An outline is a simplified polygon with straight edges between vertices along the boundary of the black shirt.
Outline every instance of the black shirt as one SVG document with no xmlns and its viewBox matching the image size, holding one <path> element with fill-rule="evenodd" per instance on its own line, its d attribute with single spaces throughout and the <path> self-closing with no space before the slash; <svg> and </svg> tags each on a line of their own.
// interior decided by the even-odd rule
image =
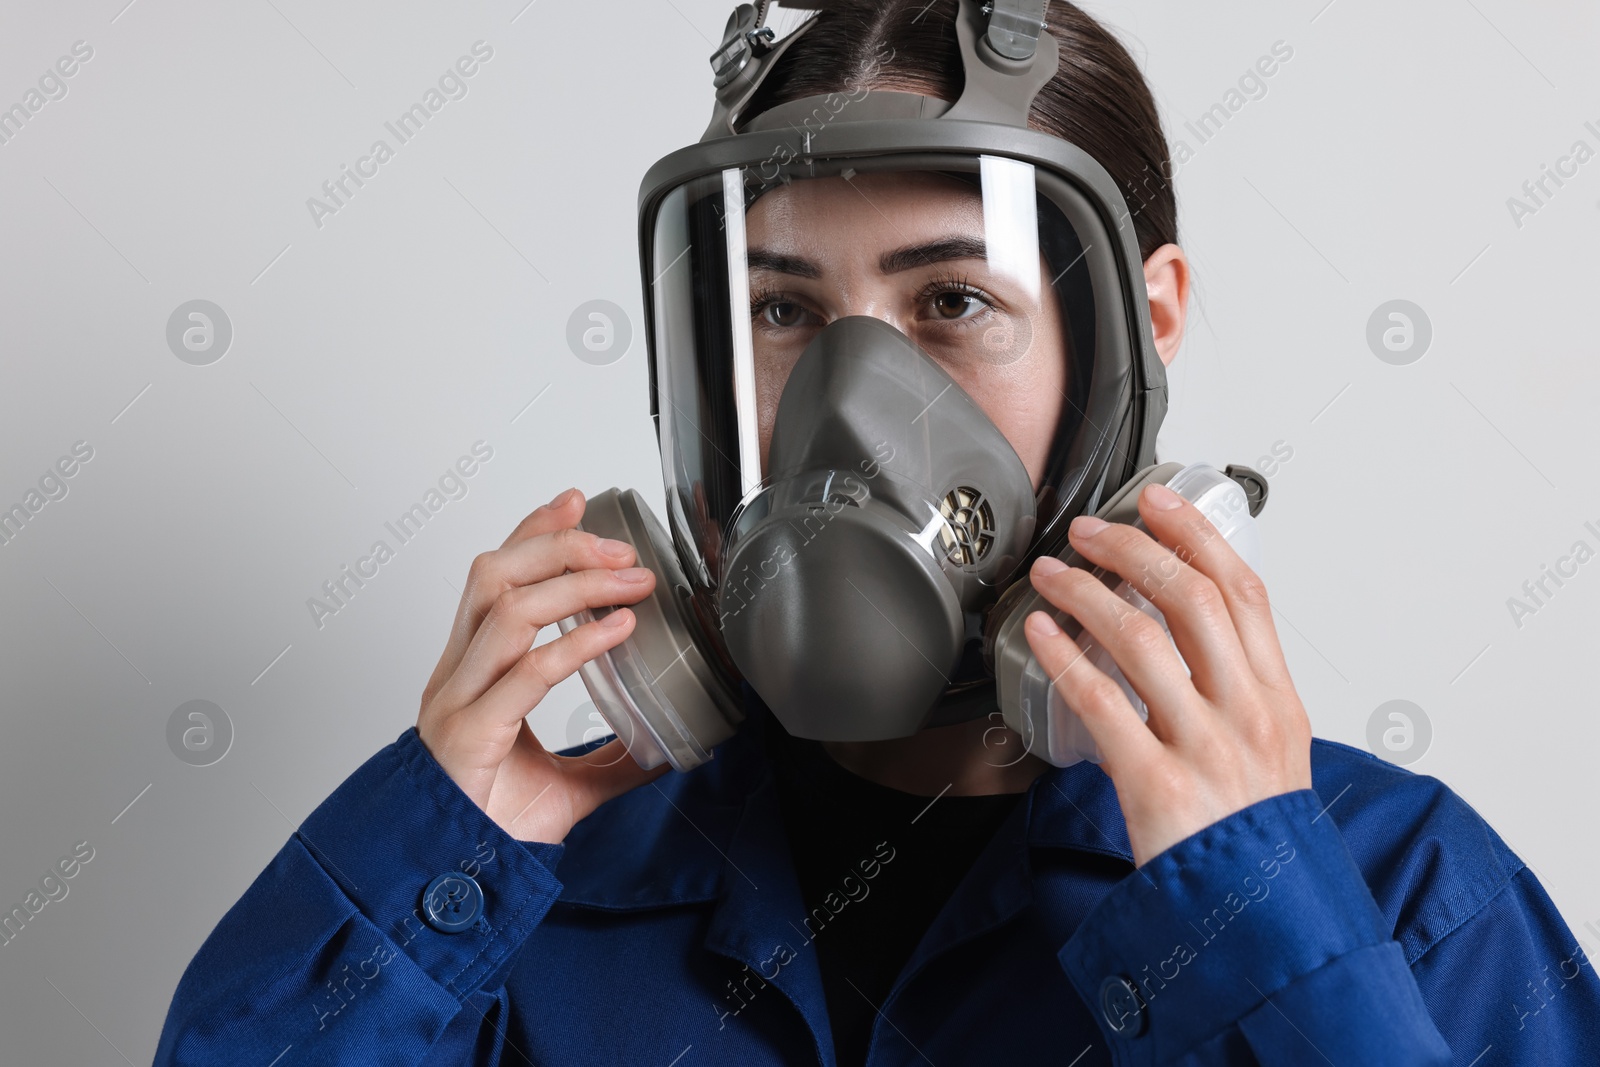
<svg viewBox="0 0 1600 1067">
<path fill-rule="evenodd" d="M 1023 794 L 930 797 L 901 792 L 856 775 L 835 762 L 819 742 L 790 737 L 773 716 L 766 734 L 781 810 L 807 914 L 795 924 L 817 953 L 839 1067 L 863 1064 L 875 1019 L 905 963 L 940 909 Z"/>
</svg>

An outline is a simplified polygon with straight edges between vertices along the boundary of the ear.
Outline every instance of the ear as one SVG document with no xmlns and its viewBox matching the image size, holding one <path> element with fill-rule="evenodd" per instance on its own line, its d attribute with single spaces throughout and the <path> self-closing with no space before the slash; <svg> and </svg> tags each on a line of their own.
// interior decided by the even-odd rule
<svg viewBox="0 0 1600 1067">
<path fill-rule="evenodd" d="M 1145 262 L 1144 271 L 1150 307 L 1150 314 L 1155 346 L 1163 364 L 1170 366 L 1177 353 L 1184 334 L 1190 283 L 1190 271 L 1186 256 L 1177 244 L 1168 243 L 1155 250 Z"/>
</svg>

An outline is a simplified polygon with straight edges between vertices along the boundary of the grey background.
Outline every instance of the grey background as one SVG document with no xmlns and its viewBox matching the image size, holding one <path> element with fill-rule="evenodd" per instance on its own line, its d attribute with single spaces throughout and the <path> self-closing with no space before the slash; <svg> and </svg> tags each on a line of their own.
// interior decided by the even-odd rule
<svg viewBox="0 0 1600 1067">
<path fill-rule="evenodd" d="M 175 984 L 194 950 L 308 812 L 362 761 L 413 723 L 471 560 L 563 487 L 635 486 L 661 504 L 641 338 L 610 365 L 581 362 L 566 347 L 567 318 L 585 301 L 612 300 L 639 322 L 634 196 L 646 165 L 699 134 L 709 114 L 708 55 L 731 5 L 725 0 L 311 4 L 308 0 L 118 0 L 72 5 L 8 2 L 0 12 L 0 106 L 10 106 L 78 39 L 95 54 L 0 153 L 1 506 L 10 507 L 79 439 L 95 454 L 0 556 L 4 744 L 0 744 L 0 911 L 19 903 L 58 858 L 86 839 L 96 855 L 0 956 L 0 1024 L 7 1063 L 147 1063 Z M 1600 492 L 1591 473 L 1597 365 L 1591 331 L 1600 160 L 1592 161 L 1518 228 L 1505 201 L 1580 138 L 1600 149 L 1594 4 L 1498 0 L 1258 0 L 1221 5 L 1089 3 L 1123 36 L 1153 81 L 1170 138 L 1196 150 L 1178 173 L 1182 239 L 1199 274 L 1190 334 L 1175 364 L 1162 458 L 1252 462 L 1287 444 L 1263 520 L 1267 578 L 1292 671 L 1319 735 L 1364 747 L 1378 706 L 1409 699 L 1430 719 L 1432 742 L 1409 766 L 1450 783 L 1534 866 L 1575 930 L 1600 917 L 1600 866 L 1591 847 L 1600 562 L 1590 562 L 1519 628 L 1505 602 L 1600 521 Z M 467 86 L 319 229 L 304 203 L 374 140 L 478 39 L 495 49 Z M 478 439 L 495 455 L 338 614 L 316 627 L 305 601 L 358 557 Z M 168 717 L 189 700 L 214 701 L 233 723 L 232 749 L 212 767 L 188 766 L 167 748 Z M 182 362 L 166 345 L 168 316 L 193 299 L 213 300 L 232 320 L 232 348 L 209 367 Z M 1425 357 L 1402 367 L 1379 360 L 1365 342 L 1369 316 L 1396 298 L 1424 308 L 1434 332 Z M 1207 144 L 1185 130 L 1280 39 L 1295 53 Z M 575 679 L 561 686 L 530 718 L 547 744 L 566 745 L 587 697 Z"/>
</svg>

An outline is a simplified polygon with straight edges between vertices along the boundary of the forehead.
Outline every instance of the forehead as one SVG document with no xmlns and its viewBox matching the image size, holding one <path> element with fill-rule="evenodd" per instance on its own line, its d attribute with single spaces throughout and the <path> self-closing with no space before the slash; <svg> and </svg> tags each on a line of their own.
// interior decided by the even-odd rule
<svg viewBox="0 0 1600 1067">
<path fill-rule="evenodd" d="M 798 180 L 771 189 L 746 210 L 746 230 L 751 245 L 822 250 L 824 243 L 837 242 L 841 233 L 849 233 L 852 247 L 869 240 L 875 244 L 886 238 L 899 242 L 954 232 L 982 236 L 984 219 L 982 195 L 974 184 L 949 175 L 927 172 L 896 172 Z"/>
</svg>

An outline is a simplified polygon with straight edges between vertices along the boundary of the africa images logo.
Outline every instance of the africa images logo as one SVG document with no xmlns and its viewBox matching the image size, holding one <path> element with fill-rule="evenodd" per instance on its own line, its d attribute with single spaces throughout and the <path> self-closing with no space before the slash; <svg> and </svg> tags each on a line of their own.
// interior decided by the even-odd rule
<svg viewBox="0 0 1600 1067">
<path fill-rule="evenodd" d="M 471 56 L 463 55 L 437 78 L 437 86 L 430 86 L 421 97 L 394 120 L 383 124 L 397 144 L 393 147 L 383 137 L 374 141 L 366 154 L 356 159 L 354 168 L 342 163 L 338 176 L 322 183 L 323 198 L 313 196 L 307 199 L 306 206 L 317 229 L 323 228 L 325 217 L 337 214 L 369 180 L 377 176 L 381 167 L 395 156 L 398 147 L 409 143 L 422 129 L 426 123 L 450 101 L 463 99 L 469 92 L 468 82 L 494 54 L 493 48 L 481 39 L 471 45 Z"/>
</svg>

